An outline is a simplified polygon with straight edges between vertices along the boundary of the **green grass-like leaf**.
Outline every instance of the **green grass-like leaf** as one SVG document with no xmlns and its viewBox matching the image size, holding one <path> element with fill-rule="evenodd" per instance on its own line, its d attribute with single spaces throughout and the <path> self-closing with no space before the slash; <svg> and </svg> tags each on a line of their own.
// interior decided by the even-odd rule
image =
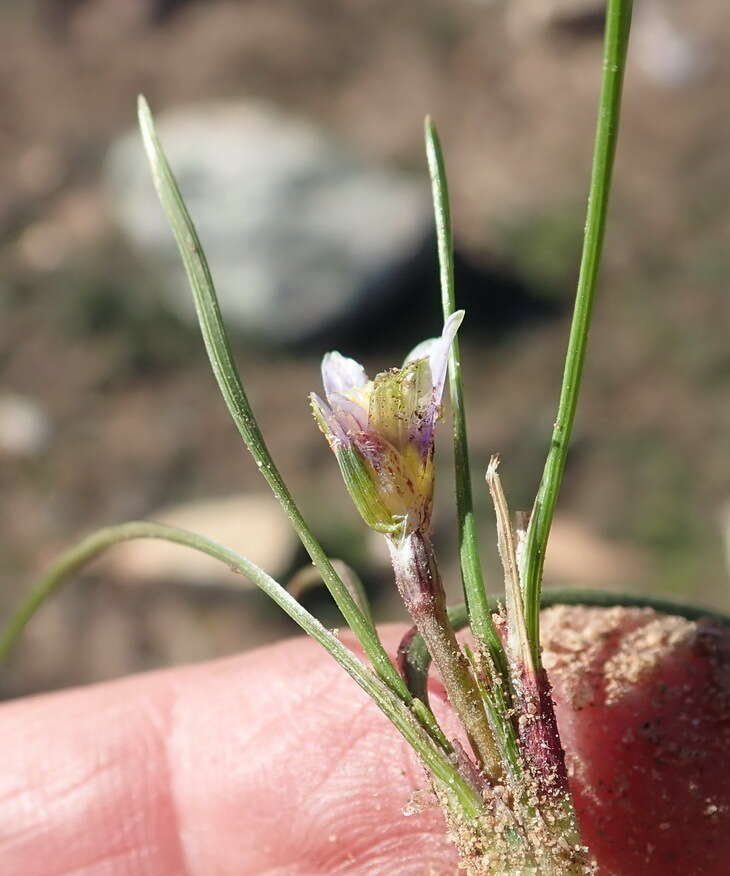
<svg viewBox="0 0 730 876">
<path fill-rule="evenodd" d="M 619 125 L 622 91 L 633 5 L 632 0 L 608 0 L 605 31 L 603 73 L 581 264 L 558 409 L 546 463 L 528 529 L 525 567 L 523 580 L 526 622 L 536 668 L 540 666 L 539 623 L 540 595 L 545 554 L 551 526 L 564 472 L 576 411 L 584 364 L 591 318 L 603 246 L 608 204 Z"/>
<path fill-rule="evenodd" d="M 121 542 L 137 539 L 155 539 L 167 541 L 205 553 L 245 576 L 268 596 L 311 637 L 317 641 L 373 700 L 414 749 L 448 794 L 452 795 L 468 816 L 476 817 L 482 809 L 482 801 L 477 791 L 462 777 L 448 756 L 419 723 L 410 709 L 343 644 L 277 582 L 258 566 L 236 552 L 205 537 L 179 528 L 147 521 L 133 521 L 98 530 L 66 551 L 54 562 L 7 624 L 0 638 L 0 663 L 4 662 L 26 626 L 37 611 L 60 587 L 70 576 L 109 548 Z M 416 714 L 421 714 L 424 705 L 414 700 Z"/>
<path fill-rule="evenodd" d="M 470 628 L 480 646 L 487 654 L 492 679 L 479 681 L 479 685 L 492 732 L 501 752 L 505 753 L 505 766 L 516 769 L 517 738 L 510 714 L 512 705 L 509 673 L 504 649 L 492 618 L 492 606 L 487 595 L 483 578 L 472 495 L 460 349 L 458 335 L 452 343 L 449 358 L 449 385 L 452 410 L 456 495 L 461 578 L 468 611 Z M 428 116 L 425 121 L 425 137 L 427 160 L 431 179 L 439 260 L 443 315 L 445 321 L 456 310 L 453 236 L 446 170 L 439 135 L 433 122 Z"/>
<path fill-rule="evenodd" d="M 222 317 L 211 273 L 200 240 L 157 136 L 149 106 L 140 95 L 138 109 L 139 121 L 145 148 L 158 194 L 173 231 L 188 276 L 205 345 L 213 371 L 232 418 L 256 464 L 283 508 L 346 621 L 353 630 L 376 670 L 393 692 L 407 704 L 411 703 L 412 697 L 384 649 L 372 622 L 360 609 L 337 574 L 326 554 L 302 516 L 269 452 L 253 413 L 236 367 Z"/>
<path fill-rule="evenodd" d="M 460 563 L 462 582 L 469 613 L 471 629 L 478 640 L 494 651 L 501 652 L 501 643 L 494 627 L 483 577 L 473 505 L 465 412 L 460 346 L 457 334 L 452 343 L 449 356 L 449 387 L 452 412 Z M 456 311 L 453 250 L 453 237 L 447 179 L 443 154 L 437 130 L 431 118 L 427 117 L 424 124 L 426 152 L 431 181 L 437 237 L 443 315 L 445 321 Z"/>
</svg>

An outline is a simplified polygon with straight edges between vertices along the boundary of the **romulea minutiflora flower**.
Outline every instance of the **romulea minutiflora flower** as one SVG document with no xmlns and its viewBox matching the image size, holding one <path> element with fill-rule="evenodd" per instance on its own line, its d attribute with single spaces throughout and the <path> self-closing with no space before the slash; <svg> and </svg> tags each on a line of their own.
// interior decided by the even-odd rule
<svg viewBox="0 0 730 876">
<path fill-rule="evenodd" d="M 371 381 L 361 364 L 336 352 L 327 353 L 322 360 L 322 375 L 326 402 L 313 392 L 310 397 L 315 418 L 335 454 L 348 490 L 365 522 L 373 529 L 397 538 L 429 527 L 433 497 L 433 461 L 435 425 L 440 413 L 450 348 L 465 311 L 457 311 L 446 320 L 441 336 L 421 342 L 406 358 L 402 366 L 380 373 Z"/>
</svg>

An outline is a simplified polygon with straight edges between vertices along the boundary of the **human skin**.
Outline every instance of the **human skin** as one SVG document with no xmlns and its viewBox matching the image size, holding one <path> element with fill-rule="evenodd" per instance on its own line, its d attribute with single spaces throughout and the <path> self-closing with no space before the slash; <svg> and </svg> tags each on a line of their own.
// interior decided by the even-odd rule
<svg viewBox="0 0 730 876">
<path fill-rule="evenodd" d="M 101 685 L 17 701 L 0 706 L 0 873 L 28 876 L 252 876 L 336 874 L 454 874 L 457 864 L 439 810 L 429 805 L 406 818 L 401 810 L 428 782 L 410 749 L 375 706 L 314 642 L 295 639 L 222 661 L 143 675 Z M 588 752 L 599 766 L 573 779 L 586 836 L 597 841 L 606 874 L 725 874 L 730 842 L 729 720 L 708 747 L 712 759 L 693 757 L 671 784 L 671 800 L 647 800 L 647 766 L 664 779 L 673 772 L 658 762 L 649 737 L 634 751 L 625 736 L 653 708 L 672 731 L 673 696 L 688 680 L 697 687 L 691 706 L 696 733 L 713 737 L 728 712 L 713 710 L 707 693 L 717 681 L 717 659 L 711 672 L 703 651 L 692 640 L 681 645 L 651 681 L 645 679 L 614 714 L 599 704 L 576 710 L 560 686 L 556 688 L 557 713 L 570 761 Z M 646 859 L 645 845 L 654 837 L 662 854 L 669 833 L 680 860 Z M 393 650 L 404 629 L 390 626 L 382 632 L 387 647 Z M 687 869 L 682 850 L 689 842 L 691 858 L 701 869 Z M 676 796 L 699 777 L 701 788 Z M 621 638 L 623 621 L 617 619 L 616 637 Z"/>
</svg>

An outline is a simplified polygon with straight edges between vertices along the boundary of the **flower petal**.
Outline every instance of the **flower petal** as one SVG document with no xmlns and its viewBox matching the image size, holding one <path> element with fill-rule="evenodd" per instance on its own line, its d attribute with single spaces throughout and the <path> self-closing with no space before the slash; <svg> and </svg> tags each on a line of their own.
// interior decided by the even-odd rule
<svg viewBox="0 0 730 876">
<path fill-rule="evenodd" d="M 321 367 L 323 383 L 326 397 L 331 404 L 333 392 L 345 395 L 352 390 L 356 390 L 366 385 L 369 381 L 368 377 L 362 366 L 357 361 L 343 356 L 338 352 L 334 351 L 326 354 L 323 358 Z"/>
<path fill-rule="evenodd" d="M 420 459 L 420 454 L 411 447 L 404 455 L 380 435 L 361 433 L 354 436 L 354 443 L 362 457 L 369 464 L 383 504 L 390 512 L 393 524 L 399 521 L 403 534 L 414 527 L 426 524 L 430 518 L 433 490 L 433 468 L 431 456 L 425 463 Z"/>
<path fill-rule="evenodd" d="M 338 443 L 347 443 L 348 439 L 346 432 L 342 427 L 338 419 L 328 405 L 315 393 L 310 393 L 310 403 L 313 415 L 320 429 L 326 437 L 333 451 Z"/>
<path fill-rule="evenodd" d="M 368 426 L 368 409 L 361 404 L 337 392 L 330 393 L 329 401 L 332 406 L 334 416 L 336 416 L 341 425 L 347 432 L 365 430 Z"/>
<path fill-rule="evenodd" d="M 448 358 L 451 345 L 464 316 L 464 311 L 460 310 L 452 314 L 445 322 L 441 337 L 431 338 L 421 342 L 409 353 L 404 362 L 404 366 L 420 359 L 428 358 L 431 372 L 435 403 L 439 406 L 443 392 L 448 362 Z"/>
<path fill-rule="evenodd" d="M 432 392 L 431 376 L 428 359 L 421 358 L 400 369 L 393 369 L 376 376 L 370 398 L 368 432 L 376 434 L 401 452 L 433 417 Z"/>
<path fill-rule="evenodd" d="M 404 367 L 411 363 L 420 359 L 429 358 L 432 348 L 439 340 L 439 338 L 430 338 L 421 342 L 415 347 L 411 351 L 404 360 L 403 367 Z"/>
<path fill-rule="evenodd" d="M 440 406 L 446 377 L 450 347 L 464 316 L 464 310 L 453 313 L 447 320 L 440 337 L 426 340 L 417 345 L 406 358 L 403 368 L 411 367 L 415 364 L 428 362 L 428 378 L 430 383 L 428 397 L 421 402 L 420 406 L 411 416 L 409 436 L 412 441 L 416 442 L 423 455 L 429 450 L 433 440 L 433 431 Z M 371 417 L 373 408 L 371 403 Z"/>
<path fill-rule="evenodd" d="M 460 310 L 453 313 L 445 322 L 441 337 L 434 342 L 428 353 L 435 404 L 440 405 L 446 377 L 450 348 L 464 317 L 464 311 Z"/>
</svg>

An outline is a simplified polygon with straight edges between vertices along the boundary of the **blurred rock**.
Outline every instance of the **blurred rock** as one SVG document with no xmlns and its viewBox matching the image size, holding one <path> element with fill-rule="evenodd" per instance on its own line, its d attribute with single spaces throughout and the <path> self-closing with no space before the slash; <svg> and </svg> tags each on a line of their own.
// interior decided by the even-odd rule
<svg viewBox="0 0 730 876">
<path fill-rule="evenodd" d="M 557 516 L 553 523 L 545 559 L 545 580 L 550 583 L 563 583 L 576 586 L 606 585 L 641 581 L 649 573 L 649 562 L 646 554 L 637 548 L 605 539 L 582 521 L 568 516 Z"/>
<path fill-rule="evenodd" d="M 164 114 L 159 117 L 159 133 L 204 243 L 228 326 L 262 344 L 283 345 L 300 343 L 374 308 L 397 291 L 411 267 L 431 251 L 423 246 L 432 224 L 427 182 L 384 167 L 370 166 L 312 124 L 283 114 L 273 106 L 251 101 L 213 105 Z M 138 133 L 134 131 L 113 145 L 106 164 L 105 187 L 111 209 L 125 233 L 139 250 L 158 263 L 171 306 L 193 321 L 192 301 L 172 239 L 158 203 Z"/>
<path fill-rule="evenodd" d="M 271 495 L 251 493 L 198 501 L 164 508 L 146 515 L 147 519 L 180 527 L 205 536 L 237 551 L 275 577 L 284 573 L 292 563 L 297 545 L 297 540 L 288 521 L 276 500 Z M 188 585 L 213 585 L 236 589 L 251 586 L 241 575 L 234 576 L 224 564 L 196 551 L 162 541 L 152 540 L 135 540 L 123 544 L 113 550 L 105 562 L 109 572 L 131 584 L 148 584 L 164 581 Z"/>
<path fill-rule="evenodd" d="M 47 448 L 51 437 L 51 425 L 47 416 L 37 403 L 25 396 L 3 393 L 0 397 L 0 457 L 31 458 L 39 455 Z"/>
<path fill-rule="evenodd" d="M 580 588 L 601 587 L 608 589 L 628 588 L 649 578 L 652 571 L 649 555 L 639 548 L 605 538 L 589 525 L 574 517 L 565 514 L 556 516 L 553 522 L 544 565 L 544 578 L 547 586 Z M 481 537 L 485 569 L 494 564 L 494 576 L 487 576 L 487 586 L 490 594 L 501 597 L 503 590 L 501 572 L 496 571 L 498 562 L 495 549 L 492 554 L 492 545 L 496 543 L 496 533 L 485 528 Z M 458 558 L 444 551 L 440 564 L 449 603 L 462 602 L 463 596 L 458 569 Z M 391 580 L 389 557 L 384 537 L 370 532 L 367 542 L 368 556 L 372 567 L 381 570 L 385 580 Z M 396 591 L 392 587 L 385 611 L 380 604 L 379 610 L 391 618 L 400 603 Z M 451 537 L 445 527 L 441 535 L 444 545 L 448 545 Z"/>
<path fill-rule="evenodd" d="M 87 0 L 40 0 L 38 7 L 39 18 L 45 26 L 58 35 L 65 35 L 76 21 L 77 15 L 91 9 L 100 21 L 111 19 L 116 23 L 120 19 L 131 24 L 143 23 L 160 24 L 189 4 L 192 0 L 98 0 L 93 5 Z"/>
<path fill-rule="evenodd" d="M 74 255 L 92 250 L 112 227 L 100 196 L 91 188 L 77 188 L 68 190 L 46 209 L 43 218 L 29 224 L 19 236 L 16 245 L 16 253 L 21 263 L 31 270 L 43 273 L 53 271 Z"/>
<path fill-rule="evenodd" d="M 698 46 L 693 38 L 675 18 L 671 3 L 666 0 L 637 0 L 633 16 L 631 56 L 647 77 L 663 87 L 677 87 L 689 83 L 708 70 L 709 64 L 706 52 Z M 602 31 L 605 12 L 605 0 L 507 0 L 506 9 L 508 30 L 514 38 L 519 39 L 535 36 L 549 29 L 576 35 L 599 35 Z"/>
<path fill-rule="evenodd" d="M 86 622 L 70 636 L 67 628 L 65 640 L 70 643 L 77 670 L 84 680 L 93 681 L 123 676 L 134 666 L 141 648 L 141 623 L 126 607 L 124 601 L 104 590 L 103 582 L 98 589 L 81 597 L 85 600 Z"/>
<path fill-rule="evenodd" d="M 291 634 L 293 629 L 285 615 L 261 593 L 234 594 L 216 601 L 204 603 L 195 599 L 183 599 L 170 591 L 156 594 L 146 607 L 142 633 L 148 646 L 155 656 L 155 663 L 165 666 L 200 660 L 208 660 L 248 648 L 258 647 L 275 641 L 283 635 Z"/>
<path fill-rule="evenodd" d="M 60 151 L 42 142 L 37 142 L 28 147 L 20 156 L 16 167 L 15 182 L 26 197 L 31 197 L 46 194 L 60 185 L 64 178 L 66 171 Z"/>
<path fill-rule="evenodd" d="M 640 0 L 635 11 L 632 38 L 632 55 L 643 72 L 657 84 L 666 87 L 678 87 L 688 84 L 709 70 L 711 63 L 707 50 L 699 46 L 691 36 L 672 19 L 667 8 L 666 0 Z"/>
<path fill-rule="evenodd" d="M 68 239 L 63 229 L 51 221 L 41 220 L 25 229 L 18 239 L 16 247 L 19 259 L 23 265 L 34 271 L 44 273 L 56 270 L 68 255 Z"/>
<path fill-rule="evenodd" d="M 510 0 L 506 3 L 508 27 L 512 35 L 518 38 L 531 35 L 547 27 L 555 27 L 579 31 L 586 28 L 591 29 L 595 23 L 600 24 L 605 10 L 605 0 Z"/>
</svg>

